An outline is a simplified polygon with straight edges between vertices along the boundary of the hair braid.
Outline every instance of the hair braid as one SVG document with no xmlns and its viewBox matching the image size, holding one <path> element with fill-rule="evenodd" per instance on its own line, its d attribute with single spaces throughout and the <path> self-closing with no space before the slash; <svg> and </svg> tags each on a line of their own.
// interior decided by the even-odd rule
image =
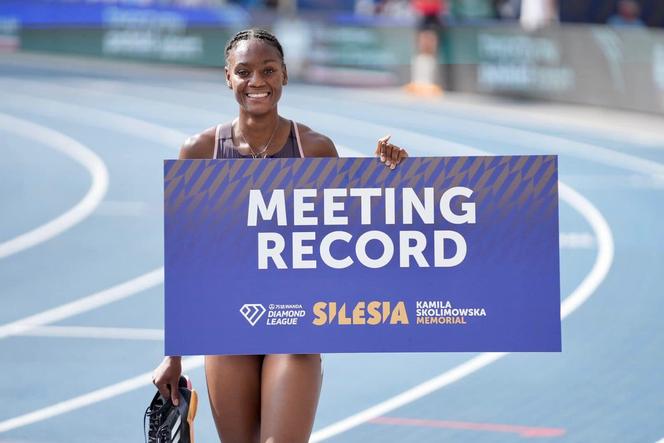
<svg viewBox="0 0 664 443">
<path fill-rule="evenodd" d="M 225 50 L 225 60 L 228 64 L 228 59 L 231 51 L 235 48 L 239 41 L 248 40 L 254 38 L 262 40 L 277 49 L 281 57 L 282 63 L 284 60 L 284 53 L 281 44 L 273 34 L 263 29 L 248 29 L 236 33 L 227 44 Z"/>
</svg>

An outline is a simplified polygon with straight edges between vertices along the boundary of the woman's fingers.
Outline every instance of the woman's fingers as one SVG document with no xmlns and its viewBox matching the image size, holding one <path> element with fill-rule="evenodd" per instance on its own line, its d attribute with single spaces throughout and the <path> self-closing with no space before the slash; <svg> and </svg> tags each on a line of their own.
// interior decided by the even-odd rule
<svg viewBox="0 0 664 443">
<path fill-rule="evenodd" d="M 388 142 L 391 136 L 392 135 L 386 135 L 378 140 L 377 147 L 375 153 L 376 156 L 380 157 L 381 161 L 381 162 L 385 162 L 386 158 L 384 152 L 386 145 L 388 145 Z"/>
<path fill-rule="evenodd" d="M 153 373 L 152 381 L 164 399 L 171 399 L 172 403 L 177 406 L 179 402 L 179 380 L 181 372 L 180 360 L 174 360 L 167 356 Z"/>
<path fill-rule="evenodd" d="M 379 144 L 384 144 L 388 143 L 388 142 L 391 137 L 391 135 L 387 134 L 389 135 L 387 135 L 383 137 L 378 140 Z"/>
<path fill-rule="evenodd" d="M 179 378 L 177 379 L 171 380 L 170 384 L 169 384 L 171 400 L 176 407 L 179 403 Z"/>
<path fill-rule="evenodd" d="M 159 392 L 164 399 L 170 399 L 172 403 L 176 406 L 179 404 L 179 391 L 178 387 L 179 379 L 173 379 L 166 382 L 161 382 L 154 380 L 153 381 Z"/>
<path fill-rule="evenodd" d="M 406 150 L 401 148 L 399 154 L 399 158 L 398 163 L 402 162 L 400 161 L 408 157 L 408 154 Z"/>
<path fill-rule="evenodd" d="M 393 170 L 400 161 L 400 156 L 401 150 L 399 147 L 393 146 L 391 154 L 391 167 Z"/>
<path fill-rule="evenodd" d="M 167 399 L 171 396 L 170 391 L 167 383 L 159 383 L 158 381 L 154 380 L 153 379 L 153 383 L 157 388 L 159 392 L 164 399 Z"/>
<path fill-rule="evenodd" d="M 393 169 L 405 158 L 408 156 L 405 150 L 393 144 L 389 143 L 390 135 L 388 135 L 378 140 L 378 144 L 375 153 L 385 165 Z"/>
<path fill-rule="evenodd" d="M 386 159 L 385 162 L 386 166 L 390 167 L 391 169 L 395 169 L 395 168 L 401 161 L 401 160 L 407 156 L 403 149 L 391 144 L 387 144 L 389 145 L 385 147 L 384 155 Z"/>
</svg>

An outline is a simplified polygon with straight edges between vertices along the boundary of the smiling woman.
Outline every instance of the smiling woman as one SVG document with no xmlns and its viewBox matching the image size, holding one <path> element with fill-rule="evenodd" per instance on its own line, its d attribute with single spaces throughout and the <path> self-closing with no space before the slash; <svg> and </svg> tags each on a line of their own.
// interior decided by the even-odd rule
<svg viewBox="0 0 664 443">
<path fill-rule="evenodd" d="M 301 124 L 279 115 L 277 106 L 288 77 L 283 50 L 277 39 L 267 31 L 252 29 L 239 32 L 229 42 L 225 51 L 225 77 L 227 85 L 232 90 L 239 105 L 239 115 L 233 121 L 210 128 L 187 139 L 180 151 L 180 159 L 240 158 L 338 157 L 333 140 Z M 321 359 L 319 354 L 297 355 L 271 355 L 205 356 L 205 368 L 211 408 L 220 439 L 225 443 L 241 442 L 288 443 L 308 442 L 313 425 L 322 381 Z M 168 386 L 177 386 L 181 370 L 180 356 L 167 356 L 153 374 L 153 381 L 163 396 L 178 404 L 178 390 L 170 390 Z M 378 140 L 375 153 L 386 166 L 393 169 L 407 156 L 406 151 L 389 143 L 389 135 Z"/>
</svg>

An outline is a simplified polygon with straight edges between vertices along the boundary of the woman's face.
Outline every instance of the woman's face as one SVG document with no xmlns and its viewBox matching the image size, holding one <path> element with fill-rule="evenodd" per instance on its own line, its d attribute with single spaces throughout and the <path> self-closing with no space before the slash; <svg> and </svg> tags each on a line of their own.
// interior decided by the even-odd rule
<svg viewBox="0 0 664 443">
<path fill-rule="evenodd" d="M 233 50 L 229 53 L 228 64 L 225 70 L 227 83 L 233 90 L 237 101 L 244 110 L 252 114 L 258 115 L 268 113 L 276 107 L 281 95 L 282 86 L 287 84 L 287 72 L 280 55 L 276 48 L 260 39 L 251 39 L 238 42 Z"/>
</svg>

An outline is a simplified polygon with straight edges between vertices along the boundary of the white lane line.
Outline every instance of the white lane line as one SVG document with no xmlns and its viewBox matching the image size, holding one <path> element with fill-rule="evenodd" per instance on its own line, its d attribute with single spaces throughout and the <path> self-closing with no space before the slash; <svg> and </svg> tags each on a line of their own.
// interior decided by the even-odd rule
<svg viewBox="0 0 664 443">
<path fill-rule="evenodd" d="M 115 128 L 134 136 L 150 139 L 152 141 L 178 146 L 189 136 L 185 133 L 134 118 L 121 115 L 111 112 L 62 102 L 50 99 L 15 93 L 2 92 L 10 99 L 5 102 L 14 106 L 26 107 L 25 103 L 37 103 L 41 105 L 38 109 L 29 108 L 34 112 L 57 117 L 64 117 L 60 109 L 65 109 L 69 115 L 76 115 L 76 122 L 83 122 L 89 125 L 107 127 L 111 125 Z M 111 96 L 116 98 L 121 97 L 141 104 L 147 107 L 159 109 L 169 108 L 172 112 L 194 116 L 202 120 L 209 120 L 213 122 L 232 120 L 232 116 L 187 106 L 129 95 L 122 95 L 118 91 L 123 85 L 119 83 L 101 81 L 95 82 L 96 88 L 92 89 L 76 88 L 64 85 L 47 85 L 37 82 L 21 81 L 22 84 L 29 83 L 32 90 L 39 89 L 46 95 L 49 91 L 57 90 L 70 94 L 92 94 L 96 96 Z M 343 145 L 336 144 L 337 150 L 345 156 L 350 157 L 362 157 L 368 155 Z M 152 86 L 148 88 L 158 88 Z"/>
<path fill-rule="evenodd" d="M 5 105 L 27 109 L 32 113 L 53 117 L 73 120 L 80 124 L 110 129 L 159 144 L 170 146 L 177 150 L 189 135 L 182 132 L 135 118 L 111 112 L 40 97 L 36 97 L 32 95 L 9 92 L 3 90 L 1 94 L 4 96 L 3 101 Z M 35 83 L 35 87 L 40 84 L 36 82 L 28 82 Z"/>
<path fill-rule="evenodd" d="M 11 93 L 2 90 L 3 103 L 18 107 L 29 109 L 33 112 L 49 116 L 74 120 L 79 123 L 114 130 L 154 142 L 158 144 L 165 144 L 177 149 L 188 136 L 184 133 L 138 119 L 96 109 L 28 95 Z M 55 308 L 44 311 L 0 326 L 0 339 L 13 335 L 24 333 L 36 326 L 40 326 L 58 321 L 130 296 L 163 283 L 163 266 L 140 276 L 120 284 Z"/>
<path fill-rule="evenodd" d="M 504 357 L 508 353 L 483 353 L 447 371 L 418 385 L 373 406 L 327 426 L 313 433 L 309 441 L 311 443 L 323 441 L 356 427 L 398 408 L 415 401 L 433 392 L 462 379 L 480 369 Z"/>
<path fill-rule="evenodd" d="M 559 236 L 559 241 L 560 249 L 590 249 L 595 247 L 596 245 L 595 237 L 591 233 L 587 232 L 561 232 Z"/>
<path fill-rule="evenodd" d="M 431 379 L 373 406 L 327 426 L 313 433 L 309 443 L 320 442 L 347 431 L 396 409 L 419 399 L 455 382 L 500 359 L 509 353 L 483 353 Z M 559 182 L 559 192 L 560 198 L 568 203 L 582 215 L 589 223 L 597 239 L 598 250 L 595 262 L 590 272 L 581 283 L 561 304 L 561 320 L 565 318 L 580 306 L 591 296 L 607 275 L 613 261 L 614 251 L 613 237 L 609 225 L 599 211 L 585 198 L 565 184 Z"/>
<path fill-rule="evenodd" d="M 518 140 L 520 144 L 526 145 L 533 149 L 544 150 L 548 152 L 557 152 L 622 169 L 627 169 L 643 174 L 650 174 L 664 179 L 664 166 L 660 163 L 606 148 L 595 144 L 573 140 L 565 137 L 540 133 L 536 131 L 517 128 L 505 124 L 473 120 L 452 116 L 414 110 L 407 110 L 411 114 L 415 114 L 419 122 L 428 123 L 432 126 L 439 125 L 441 120 L 446 120 L 453 123 L 455 130 L 462 130 L 468 134 L 488 134 L 506 140 Z M 330 99 L 317 97 L 318 101 L 334 102 Z M 316 115 L 321 113 L 314 112 L 310 114 Z M 344 119 L 348 117 L 339 117 Z"/>
<path fill-rule="evenodd" d="M 491 113 L 496 122 L 518 121 L 524 124 L 544 127 L 555 130 L 580 131 L 602 134 L 603 138 L 608 138 L 633 144 L 639 144 L 638 148 L 661 150 L 664 146 L 664 132 L 656 130 L 662 126 L 660 116 L 644 114 L 638 112 L 578 105 L 566 105 L 562 103 L 540 102 L 516 103 L 490 97 L 480 97 L 470 94 L 452 93 L 446 95 L 443 106 L 433 103 L 425 111 L 436 113 L 446 108 L 474 115 Z M 373 91 L 353 92 L 350 98 L 360 102 L 381 106 L 394 106 L 394 100 L 407 104 L 416 104 L 422 101 L 415 97 L 405 97 L 401 90 L 374 92 Z M 341 99 L 346 99 L 347 93 Z"/>
<path fill-rule="evenodd" d="M 559 183 L 560 196 L 584 216 L 589 223 L 597 240 L 597 254 L 595 262 L 591 271 L 570 295 L 564 299 L 561 305 L 561 319 L 565 318 L 579 307 L 591 296 L 607 275 L 611 266 L 614 255 L 614 244 L 612 232 L 607 222 L 603 216 L 592 203 L 575 190 L 563 183 Z"/>
<path fill-rule="evenodd" d="M 468 134 L 480 134 L 514 142 L 518 140 L 519 144 L 535 149 L 552 153 L 556 152 L 621 169 L 625 169 L 643 174 L 649 174 L 655 177 L 651 180 L 658 182 L 664 179 L 664 167 L 661 163 L 616 151 L 590 143 L 571 140 L 561 136 L 556 136 L 498 124 L 474 121 L 446 115 L 438 115 L 423 113 L 419 111 L 410 111 L 420 122 L 429 123 L 433 127 L 443 119 L 452 123 L 456 131 L 463 131 Z M 358 120 L 337 116 L 325 116 L 324 120 L 337 125 L 343 124 L 347 126 L 352 122 L 357 125 Z M 412 131 L 393 130 L 394 134 L 398 133 L 410 138 Z M 366 128 L 381 128 L 390 129 L 382 124 L 372 123 Z M 326 114 L 316 111 L 305 111 L 307 115 L 315 116 Z M 459 148 L 463 149 L 463 145 L 455 143 L 447 147 L 455 150 Z M 479 154 L 488 154 L 473 148 L 473 152 Z M 418 143 L 419 146 L 430 146 L 430 143 Z M 295 110 L 295 108 L 281 107 L 287 109 Z M 430 136 L 423 136 L 427 138 L 436 139 Z M 297 112 L 303 114 L 305 110 Z M 464 155 L 469 155 L 467 150 Z"/>
<path fill-rule="evenodd" d="M 498 137 L 505 139 L 518 139 L 520 144 L 531 146 L 533 149 L 544 150 L 548 152 L 556 152 L 623 169 L 627 169 L 659 177 L 664 177 L 664 165 L 657 162 L 616 151 L 590 143 L 572 140 L 559 136 L 549 135 L 507 126 L 466 120 L 453 117 L 444 116 L 440 118 L 446 119 L 454 123 L 455 128 L 465 130 L 469 133 L 485 133 L 489 131 Z"/>
<path fill-rule="evenodd" d="M 6 97 L 2 103 L 29 109 L 33 112 L 60 118 L 72 119 L 79 123 L 111 129 L 155 142 L 172 146 L 174 151 L 187 138 L 187 134 L 141 120 L 105 111 L 95 109 L 27 95 L 10 93 L 3 91 L 2 95 Z M 44 311 L 0 326 L 0 339 L 17 334 L 24 333 L 34 327 L 52 323 L 130 296 L 163 283 L 163 266 L 140 276 L 120 284 L 55 308 Z"/>
<path fill-rule="evenodd" d="M 107 168 L 101 159 L 91 150 L 75 140 L 55 130 L 21 119 L 0 112 L 0 129 L 48 146 L 68 156 L 85 168 L 91 176 L 92 182 L 90 187 L 84 197 L 74 206 L 59 216 L 40 226 L 0 244 L 0 259 L 7 257 L 46 241 L 58 235 L 84 220 L 94 211 L 104 197 L 108 188 L 109 178 Z"/>
<path fill-rule="evenodd" d="M 333 128 L 335 133 L 353 136 L 358 136 L 358 127 L 361 127 L 362 133 L 373 132 L 381 135 L 393 134 L 400 139 L 408 138 L 410 143 L 429 147 L 435 153 L 445 152 L 446 155 L 485 155 L 486 152 L 455 142 L 443 141 L 439 138 L 404 129 L 396 130 L 380 124 L 375 124 L 341 116 L 282 105 L 281 110 L 305 120 L 312 117 L 324 122 L 326 127 Z M 207 110 L 129 94 L 124 84 L 112 81 L 94 81 L 94 88 L 74 87 L 60 84 L 50 85 L 32 81 L 22 81 L 18 83 L 5 82 L 11 84 L 29 83 L 32 91 L 37 90 L 45 94 L 57 90 L 67 94 L 92 94 L 99 97 L 107 96 L 116 98 L 121 97 L 151 108 L 164 109 L 169 108 L 174 112 L 194 116 L 198 119 L 216 121 L 219 117 L 230 121 L 232 117 Z M 75 105 L 65 104 L 57 101 L 40 98 L 44 105 L 38 110 L 56 116 L 61 115 L 53 106 L 69 106 L 71 112 L 86 112 L 93 117 L 89 123 L 99 125 L 101 120 L 114 121 L 113 113 Z M 184 93 L 180 90 L 167 87 L 142 85 L 141 89 L 153 90 L 166 97 L 197 95 L 210 102 L 210 95 L 194 91 Z M 375 146 L 369 146 L 365 153 L 337 144 L 337 150 L 345 155 L 356 157 L 372 156 Z M 10 93 L 6 95 L 14 97 L 12 105 L 19 106 L 24 104 L 28 95 Z M 139 128 L 136 136 L 144 136 L 145 132 Z M 141 126 L 149 125 L 159 127 L 150 123 L 142 122 Z M 136 119 L 120 116 L 128 119 L 127 124 Z M 128 94 L 120 94 L 120 90 L 126 90 Z"/>
<path fill-rule="evenodd" d="M 7 420 L 0 422 L 0 433 L 21 427 L 50 418 L 96 403 L 105 399 L 126 393 L 145 386 L 152 384 L 152 371 L 150 371 L 117 383 L 59 403 Z M 182 360 L 182 366 L 183 372 L 202 366 L 204 362 L 204 358 L 200 355 L 195 357 L 187 357 Z"/>
<path fill-rule="evenodd" d="M 116 130 L 161 143 L 167 143 L 176 148 L 188 135 L 140 120 L 90 108 L 19 94 L 2 93 L 6 96 L 12 95 L 15 100 L 30 99 L 30 111 L 66 118 L 71 118 L 83 123 L 106 128 L 111 127 Z M 163 283 L 163 266 L 138 277 L 66 304 L 0 326 L 0 339 L 13 335 L 25 334 L 34 329 L 123 299 Z M 151 384 L 151 371 L 113 385 L 11 419 L 0 422 L 0 433 L 50 418 L 139 388 Z M 190 370 L 203 365 L 203 357 L 183 358 L 183 369 Z M 60 106 L 66 108 L 66 113 L 51 107 Z M 42 107 L 33 107 L 36 99 Z"/>
<path fill-rule="evenodd" d="M 535 149 L 554 151 L 614 167 L 637 172 L 641 177 L 639 183 L 655 186 L 664 180 L 664 167 L 661 163 L 616 151 L 590 143 L 573 140 L 564 137 L 545 134 L 500 124 L 469 120 L 446 115 L 436 115 L 410 110 L 418 115 L 418 119 L 424 122 L 430 121 L 432 125 L 439 124 L 441 118 L 453 122 L 456 130 L 463 129 L 468 133 L 487 134 L 507 140 L 516 140 Z M 333 128 L 335 133 L 357 136 L 358 125 L 362 127 L 362 133 L 372 132 L 383 135 L 389 133 L 394 135 L 393 140 L 408 139 L 409 144 L 425 147 L 426 150 L 438 156 L 442 151 L 447 155 L 487 155 L 487 152 L 459 143 L 445 141 L 437 137 L 425 135 L 408 129 L 394 128 L 377 123 L 366 122 L 353 118 L 291 106 L 281 105 L 280 110 L 305 120 L 314 118 L 324 122 L 327 127 Z M 197 95 L 209 101 L 209 95 L 198 91 L 183 91 L 167 87 L 151 85 L 147 88 L 168 97 Z M 98 88 L 104 84 L 117 95 L 119 90 L 127 90 L 126 86 L 118 82 L 104 81 L 94 83 Z M 202 116 L 210 117 L 211 112 L 196 108 L 191 108 L 191 112 L 195 112 Z M 165 107 L 168 103 L 157 100 L 140 98 L 142 102 L 160 103 Z M 129 100 L 133 99 L 131 95 L 122 95 Z M 96 90 L 100 94 L 110 94 Z M 648 173 L 651 177 L 642 177 Z M 367 151 L 374 151 L 371 146 Z"/>
<path fill-rule="evenodd" d="M 33 112 L 45 115 L 74 120 L 80 124 L 102 127 L 106 129 L 110 128 L 116 131 L 149 140 L 158 144 L 164 144 L 172 146 L 174 151 L 187 138 L 187 134 L 142 120 L 92 108 L 33 96 L 2 91 L 4 98 L 3 103 L 18 107 L 26 108 Z M 163 266 L 140 276 L 120 284 L 55 308 L 8 323 L 0 326 L 0 339 L 16 334 L 24 333 L 34 327 L 52 323 L 130 296 L 163 283 Z M 29 82 L 33 84 L 40 85 L 36 82 Z"/>
<path fill-rule="evenodd" d="M 587 189 L 628 189 L 651 190 L 660 190 L 664 189 L 664 175 L 647 175 L 631 174 L 627 175 L 603 174 L 588 174 L 586 175 L 565 175 L 565 179 Z"/>
<path fill-rule="evenodd" d="M 161 329 L 131 328 L 101 327 L 69 326 L 36 326 L 26 331 L 16 335 L 38 337 L 55 337 L 76 338 L 99 339 L 141 340 L 156 341 L 163 341 L 165 332 Z"/>
<path fill-rule="evenodd" d="M 95 309 L 113 302 L 121 300 L 163 283 L 164 271 L 162 267 L 135 278 L 66 304 L 0 326 L 0 339 L 13 335 L 24 334 L 33 328 L 55 322 Z"/>
<path fill-rule="evenodd" d="M 368 421 L 414 401 L 453 383 L 502 358 L 509 353 L 483 353 L 431 379 L 371 407 L 329 425 L 313 433 L 310 440 L 311 443 L 323 441 L 354 428 Z M 613 237 L 609 225 L 599 211 L 579 193 L 563 183 L 559 181 L 559 197 L 579 212 L 589 223 L 597 240 L 598 251 L 593 267 L 590 272 L 577 288 L 561 302 L 561 319 L 565 318 L 580 306 L 591 296 L 607 275 L 613 261 L 614 251 Z M 616 152 L 600 147 L 591 146 L 597 156 L 605 155 L 611 157 L 611 165 L 641 172 L 640 168 L 645 167 L 650 173 L 661 174 L 664 170 L 664 166 L 657 163 Z M 520 135 L 527 135 L 532 142 L 539 134 L 518 129 Z M 573 144 L 577 142 L 543 135 L 548 141 L 559 140 Z M 499 134 L 511 140 L 513 136 L 500 129 Z M 483 129 L 485 133 L 488 126 L 492 133 L 491 125 L 485 124 Z M 472 153 L 484 153 L 472 147 Z M 373 124 L 376 129 L 383 125 Z M 592 159 L 601 162 L 607 159 Z M 431 152 L 430 144 L 422 144 L 428 147 Z"/>
<path fill-rule="evenodd" d="M 464 129 L 469 133 L 490 134 L 509 140 L 518 139 L 533 149 L 555 150 L 568 155 L 615 167 L 653 176 L 650 181 L 661 182 L 664 178 L 664 164 L 616 151 L 594 144 L 509 126 L 505 124 L 475 121 L 457 117 L 411 110 L 407 112 L 418 114 L 418 119 L 425 122 L 429 121 L 438 125 L 442 118 L 454 123 L 455 129 Z M 312 117 L 323 121 L 328 126 L 333 127 L 335 132 L 357 136 L 357 125 L 362 126 L 362 131 L 383 134 L 391 133 L 397 135 L 397 139 L 408 138 L 410 143 L 431 148 L 441 147 L 441 139 L 405 129 L 394 129 L 381 124 L 366 122 L 356 119 L 297 107 L 282 105 L 280 110 L 300 116 L 305 120 Z M 164 101 L 124 94 L 120 94 L 121 89 L 130 93 L 125 84 L 115 81 L 97 80 L 92 83 L 93 88 L 78 88 L 62 85 L 48 85 L 48 89 L 59 89 L 63 91 L 80 93 L 84 91 L 103 96 L 122 97 L 152 106 L 173 107 L 189 114 L 195 114 L 204 119 L 214 118 L 217 114 L 207 110 L 168 103 Z M 141 85 L 140 90 L 152 90 L 166 97 L 174 98 L 178 96 L 185 98 L 197 96 L 211 104 L 210 94 L 195 90 L 186 91 L 163 86 Z M 487 153 L 463 144 L 445 141 L 442 145 L 446 155 L 486 155 Z M 46 91 L 46 86 L 37 82 L 30 82 L 35 87 L 39 87 Z M 316 97 L 320 101 L 334 102 L 330 99 Z M 435 149 L 430 149 L 436 156 L 441 153 Z M 213 88 L 218 85 L 203 82 Z"/>
<path fill-rule="evenodd" d="M 456 130 L 463 130 L 471 134 L 485 134 L 489 133 L 506 140 L 516 140 L 535 149 L 543 149 L 549 152 L 552 150 L 572 156 L 615 167 L 653 175 L 660 177 L 664 175 L 664 164 L 616 151 L 590 143 L 513 127 L 503 124 L 479 121 L 427 112 L 408 110 L 409 113 L 416 113 L 420 121 L 429 122 L 434 126 L 440 124 L 440 120 L 444 119 L 453 123 Z M 388 133 L 399 134 L 399 140 L 403 137 L 415 142 L 419 146 L 436 146 L 440 144 L 440 138 L 420 134 L 411 130 L 401 129 L 397 130 L 378 123 L 372 123 L 352 118 L 291 106 L 281 105 L 280 110 L 302 116 L 305 120 L 309 117 L 319 118 L 334 128 L 336 133 L 344 132 L 357 135 L 353 128 L 361 124 L 364 132 Z M 196 95 L 209 101 L 209 94 L 198 91 L 183 91 L 168 87 L 151 85 L 146 88 L 170 97 Z M 446 142 L 446 155 L 459 155 L 480 154 L 481 151 L 471 148 L 470 152 L 464 144 Z M 95 84 L 98 88 L 106 82 L 108 90 L 127 90 L 126 86 L 119 82 L 109 81 L 96 81 Z M 334 100 L 317 97 L 317 101 L 326 101 L 334 105 Z M 129 100 L 132 96 L 125 95 Z M 215 85 L 209 82 L 211 88 Z"/>
<path fill-rule="evenodd" d="M 444 141 L 437 137 L 430 136 L 406 129 L 396 129 L 381 125 L 332 114 L 293 107 L 280 104 L 280 110 L 292 115 L 301 120 L 317 119 L 327 128 L 331 128 L 335 134 L 342 134 L 355 137 L 368 132 L 375 133 L 377 138 L 389 134 L 400 140 L 407 138 L 411 144 L 428 147 L 439 156 L 443 152 L 447 155 L 486 155 L 486 152 L 459 143 Z M 60 85 L 47 85 L 37 82 L 20 81 L 23 83 L 29 83 L 31 92 L 36 90 L 48 95 L 49 91 L 57 90 L 67 94 L 93 94 L 97 96 L 121 97 L 152 108 L 163 109 L 170 108 L 180 113 L 185 113 L 190 117 L 194 116 L 201 120 L 211 120 L 218 118 L 221 114 L 208 110 L 177 104 L 177 105 L 164 101 L 132 95 L 122 83 L 110 81 L 95 81 L 95 89 Z M 210 94 L 206 94 L 194 91 L 183 92 L 177 89 L 166 87 L 141 85 L 141 89 L 158 92 L 161 96 L 175 99 L 181 96 L 184 100 L 188 95 L 197 96 L 213 105 Z M 375 145 L 367 147 L 366 153 L 352 152 L 356 157 L 371 156 L 375 149 Z M 18 106 L 24 103 L 27 95 L 13 94 L 17 98 L 13 104 Z M 109 86 L 105 89 L 114 92 L 105 92 L 100 86 L 105 83 Z M 15 82 L 4 82 L 11 85 L 20 85 Z M 223 115 L 224 119 L 231 120 L 231 116 Z M 120 94 L 119 90 L 125 90 L 128 94 Z M 48 100 L 52 105 L 60 102 Z M 93 115 L 95 110 L 87 107 Z M 51 110 L 54 116 L 58 110 Z"/>
</svg>

